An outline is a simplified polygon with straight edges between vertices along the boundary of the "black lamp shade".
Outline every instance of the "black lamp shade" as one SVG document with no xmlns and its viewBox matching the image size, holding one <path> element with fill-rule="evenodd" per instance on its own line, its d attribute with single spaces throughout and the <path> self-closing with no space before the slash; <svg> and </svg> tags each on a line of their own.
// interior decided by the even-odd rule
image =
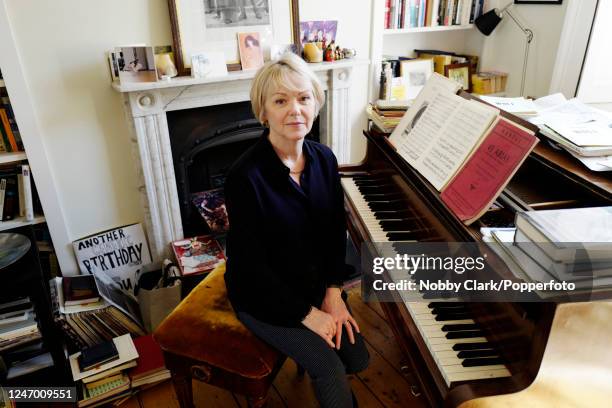
<svg viewBox="0 0 612 408">
<path fill-rule="evenodd" d="M 486 36 L 489 36 L 491 33 L 497 26 L 501 20 L 501 17 L 497 13 L 495 9 L 494 9 L 478 17 L 474 22 L 479 31 Z"/>
</svg>

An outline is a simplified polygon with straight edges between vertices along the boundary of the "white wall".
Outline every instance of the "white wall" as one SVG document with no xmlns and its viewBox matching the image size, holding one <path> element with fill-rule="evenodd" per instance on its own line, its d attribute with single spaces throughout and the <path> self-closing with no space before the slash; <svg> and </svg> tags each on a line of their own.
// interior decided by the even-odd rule
<svg viewBox="0 0 612 408">
<path fill-rule="evenodd" d="M 372 0 L 300 0 L 300 17 L 301 21 L 322 20 L 338 20 L 338 30 L 336 38 L 337 45 L 346 48 L 355 48 L 359 58 L 368 58 L 370 44 L 371 6 Z M 364 65 L 354 68 L 352 80 L 353 86 L 351 90 L 349 114 L 351 131 L 353 138 L 351 157 L 352 163 L 361 160 L 365 151 L 365 139 L 362 132 L 365 128 L 367 121 L 365 113 L 365 108 L 368 101 L 369 67 Z"/>
<path fill-rule="evenodd" d="M 32 103 L 39 119 L 41 134 L 56 181 L 56 185 L 66 219 L 67 229 L 72 239 L 115 226 L 142 220 L 143 216 L 137 192 L 136 174 L 132 161 L 128 140 L 130 133 L 123 113 L 121 96 L 111 89 L 104 52 L 116 45 L 142 43 L 163 45 L 171 43 L 170 26 L 166 0 L 95 1 L 69 0 L 46 2 L 31 0 L 8 0 L 7 8 L 32 98 Z"/>
<path fill-rule="evenodd" d="M 526 28 L 530 28 L 534 33 L 534 39 L 531 44 L 525 84 L 525 95 L 537 97 L 547 95 L 548 93 L 566 10 L 568 2 L 577 0 L 566 0 L 560 5 L 529 5 L 523 4 L 513 5 L 511 10 L 517 18 Z M 489 37 L 485 39 L 481 55 L 481 70 L 497 70 L 509 73 L 508 82 L 506 90 L 507 96 L 518 96 L 520 92 L 520 87 L 524 57 L 525 36 L 515 23 L 507 15 Z M 489 6 L 501 8 L 510 2 L 505 0 L 491 0 Z M 476 30 L 470 33 L 469 42 L 477 41 L 482 35 Z"/>
<path fill-rule="evenodd" d="M 107 0 L 103 1 L 79 0 L 46 1 L 28 0 L 6 0 L 8 12 L 35 111 L 39 121 L 41 135 L 55 179 L 57 190 L 65 215 L 69 239 L 76 239 L 95 232 L 124 224 L 142 221 L 143 217 L 135 170 L 128 141 L 131 135 L 123 110 L 121 95 L 111 90 L 105 52 L 115 46 L 142 43 L 153 45 L 172 44 L 167 0 Z M 302 0 L 301 20 L 339 19 L 337 41 L 340 46 L 356 48 L 359 56 L 367 58 L 369 47 L 370 15 L 370 0 L 338 0 L 333 2 L 318 0 Z M 352 80 L 357 84 L 351 96 L 351 126 L 354 139 L 359 140 L 366 122 L 364 110 L 367 99 L 368 67 L 357 67 Z M 352 157 L 359 160 L 363 153 L 363 144 L 355 143 Z"/>
</svg>

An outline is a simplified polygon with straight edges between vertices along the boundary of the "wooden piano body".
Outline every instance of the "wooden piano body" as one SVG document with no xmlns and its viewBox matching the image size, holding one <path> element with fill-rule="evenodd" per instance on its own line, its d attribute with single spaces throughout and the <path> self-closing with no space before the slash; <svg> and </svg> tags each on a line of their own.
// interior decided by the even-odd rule
<svg viewBox="0 0 612 408">
<path fill-rule="evenodd" d="M 349 220 L 348 224 L 349 234 L 358 249 L 363 242 L 375 241 L 372 214 L 365 216 L 359 193 L 351 183 L 354 178 L 365 175 L 387 179 L 400 189 L 408 208 L 418 216 L 415 228 L 428 233 L 415 238 L 422 240 L 453 242 L 466 242 L 481 241 L 480 227 L 512 225 L 516 211 L 612 205 L 612 180 L 604 174 L 594 174 L 580 167 L 579 163 L 563 152 L 557 151 L 542 140 L 521 167 L 497 201 L 500 208 L 487 213 L 471 226 L 465 226 L 443 205 L 438 193 L 427 181 L 402 159 L 384 135 L 364 131 L 367 142 L 366 158 L 357 165 L 341 166 L 340 171 L 345 191 L 345 205 Z M 398 297 L 397 302 L 380 303 L 403 353 L 415 372 L 422 392 L 432 407 L 465 405 L 470 408 L 481 407 L 475 401 L 484 401 L 482 406 L 506 406 L 503 400 L 492 401 L 479 397 L 499 396 L 524 390 L 534 381 L 540 369 L 557 309 L 555 303 L 470 303 L 468 307 L 472 318 L 486 334 L 486 339 L 497 348 L 511 374 L 509 377 L 450 382 L 444 375 L 418 328 L 414 317 Z M 535 130 L 534 126 L 512 115 L 501 113 L 526 127 Z M 563 350 L 562 342 L 556 333 L 557 349 Z M 608 335 L 612 337 L 612 325 L 607 325 Z M 524 400 L 519 405 L 530 406 L 528 401 Z M 609 365 L 599 370 L 612 370 Z M 585 406 L 594 406 L 583 399 Z M 609 306 L 606 310 L 609 316 L 612 311 Z M 583 369 L 598 369 L 588 366 Z"/>
</svg>

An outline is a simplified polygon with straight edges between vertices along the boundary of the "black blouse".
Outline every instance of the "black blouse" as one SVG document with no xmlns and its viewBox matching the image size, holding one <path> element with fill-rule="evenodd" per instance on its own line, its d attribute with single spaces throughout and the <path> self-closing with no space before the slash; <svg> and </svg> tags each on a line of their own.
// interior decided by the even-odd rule
<svg viewBox="0 0 612 408">
<path fill-rule="evenodd" d="M 274 151 L 266 134 L 231 167 L 225 182 L 226 205 L 229 217 L 230 229 L 227 240 L 227 268 L 225 279 L 229 298 L 235 310 L 247 312 L 259 320 L 282 326 L 299 326 L 312 306 L 320 307 L 328 285 L 340 285 L 345 279 L 346 222 L 343 204 L 343 194 L 338 173 L 336 159 L 329 147 L 305 139 L 303 146 L 306 162 L 299 185 L 292 180 L 286 167 Z"/>
</svg>

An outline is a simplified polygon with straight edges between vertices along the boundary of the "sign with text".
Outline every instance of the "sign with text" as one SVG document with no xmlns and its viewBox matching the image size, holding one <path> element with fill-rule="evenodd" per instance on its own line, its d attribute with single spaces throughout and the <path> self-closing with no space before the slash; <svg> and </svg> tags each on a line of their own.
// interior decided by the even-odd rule
<svg viewBox="0 0 612 408">
<path fill-rule="evenodd" d="M 99 271 L 103 271 L 117 283 L 123 291 L 134 297 L 134 290 L 143 267 L 152 262 L 151 256 L 141 224 L 132 224 L 92 235 L 73 242 L 73 246 L 79 267 L 83 274 L 93 274 Z"/>
</svg>

